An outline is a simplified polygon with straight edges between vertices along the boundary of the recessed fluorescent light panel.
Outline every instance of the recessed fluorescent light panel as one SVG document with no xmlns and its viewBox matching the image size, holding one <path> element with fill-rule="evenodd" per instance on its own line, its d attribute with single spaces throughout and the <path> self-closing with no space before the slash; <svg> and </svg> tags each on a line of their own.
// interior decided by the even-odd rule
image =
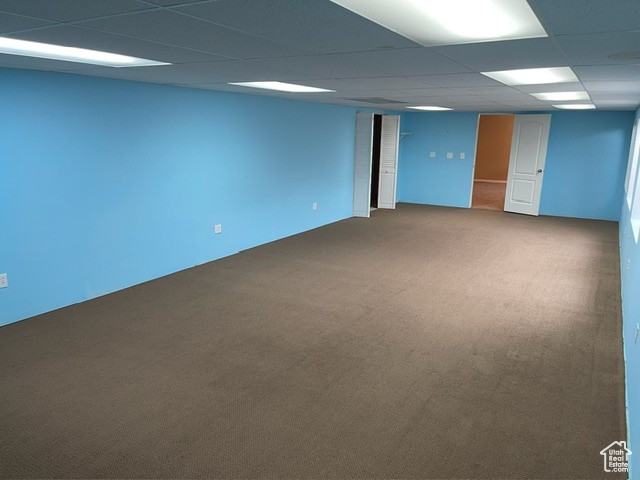
<svg viewBox="0 0 640 480">
<path fill-rule="evenodd" d="M 562 101 L 585 100 L 591 100 L 587 92 L 582 91 L 580 92 L 556 92 L 536 93 L 532 93 L 531 95 L 542 101 Z"/>
<path fill-rule="evenodd" d="M 539 68 L 511 70 L 487 72 L 479 72 L 484 75 L 505 84 L 510 86 L 525 85 L 550 84 L 555 83 L 578 82 L 578 79 L 569 67 L 555 67 L 551 68 Z"/>
<path fill-rule="evenodd" d="M 20 40 L 10 38 L 0 37 L 0 53 L 14 55 L 48 59 L 113 67 L 131 67 L 165 65 L 170 65 L 170 63 L 160 62 L 152 60 L 111 53 L 87 49 Z"/>
<path fill-rule="evenodd" d="M 415 106 L 413 107 L 407 107 L 407 108 L 426 111 L 444 111 L 453 110 L 453 109 L 445 107 L 435 106 Z"/>
<path fill-rule="evenodd" d="M 333 2 L 380 25 L 424 46 L 448 45 L 542 37 L 547 37 L 546 32 L 525 0 L 348 0 L 330 0 Z"/>
<path fill-rule="evenodd" d="M 272 90 L 288 92 L 301 93 L 333 92 L 336 90 L 331 90 L 307 86 L 287 83 L 276 81 L 258 81 L 256 82 L 232 82 L 228 85 L 233 85 Z"/>
<path fill-rule="evenodd" d="M 553 105 L 553 107 L 561 109 L 577 110 L 581 110 L 596 109 L 595 105 L 588 103 L 590 104 L 569 104 L 557 105 Z"/>
</svg>

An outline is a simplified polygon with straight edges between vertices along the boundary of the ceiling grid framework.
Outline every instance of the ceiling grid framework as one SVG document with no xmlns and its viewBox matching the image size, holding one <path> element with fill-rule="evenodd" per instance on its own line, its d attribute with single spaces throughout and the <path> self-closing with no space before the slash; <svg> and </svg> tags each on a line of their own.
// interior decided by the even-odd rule
<svg viewBox="0 0 640 480">
<path fill-rule="evenodd" d="M 117 68 L 0 54 L 0 67 L 34 69 L 211 90 L 296 99 L 315 102 L 398 110 L 417 105 L 435 105 L 466 111 L 502 112 L 551 110 L 556 102 L 539 100 L 531 93 L 586 91 L 597 109 L 633 110 L 640 106 L 640 2 L 633 0 L 527 0 L 549 37 L 424 47 L 327 0 L 0 0 L 0 36 L 23 40 L 99 50 L 170 63 L 164 66 Z M 507 86 L 480 73 L 489 71 L 570 66 L 579 81 L 564 84 Z M 314 93 L 289 93 L 254 89 L 228 83 L 270 81 L 303 84 L 336 92 Z"/>
</svg>

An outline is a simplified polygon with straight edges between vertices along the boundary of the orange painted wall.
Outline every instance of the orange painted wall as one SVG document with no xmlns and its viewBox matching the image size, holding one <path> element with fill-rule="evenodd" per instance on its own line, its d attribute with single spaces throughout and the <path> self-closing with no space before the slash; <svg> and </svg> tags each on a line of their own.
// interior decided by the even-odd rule
<svg viewBox="0 0 640 480">
<path fill-rule="evenodd" d="M 505 181 L 507 180 L 512 134 L 514 119 L 514 115 L 481 115 L 479 123 L 478 138 L 476 154 L 476 162 L 474 179 L 483 180 L 498 180 Z"/>
</svg>

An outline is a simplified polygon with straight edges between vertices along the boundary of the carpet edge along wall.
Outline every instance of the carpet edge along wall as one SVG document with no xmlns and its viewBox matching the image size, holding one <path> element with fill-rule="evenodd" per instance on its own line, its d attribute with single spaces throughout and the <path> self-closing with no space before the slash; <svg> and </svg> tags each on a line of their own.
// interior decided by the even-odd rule
<svg viewBox="0 0 640 480">
<path fill-rule="evenodd" d="M 551 114 L 551 124 L 539 215 L 618 221 L 623 194 L 623 185 L 634 112 L 625 111 L 557 112 L 534 112 Z M 465 208 L 469 206 L 472 182 L 479 112 L 411 112 L 402 114 L 402 131 L 415 134 L 401 145 L 398 174 L 398 200 L 403 202 L 459 207 Z M 447 153 L 453 153 L 452 158 L 447 158 Z M 463 152 L 465 159 L 459 158 Z"/>
<path fill-rule="evenodd" d="M 0 326 L 118 290 L 351 216 L 355 108 L 63 74 L 0 68 L 0 233 L 0 273 L 8 273 L 9 287 L 0 290 Z M 214 234 L 214 224 L 222 224 L 222 234 Z"/>
<path fill-rule="evenodd" d="M 625 199 L 622 208 L 619 228 L 620 242 L 620 255 L 622 300 L 623 336 L 625 359 L 625 374 L 627 413 L 627 425 L 628 447 L 633 453 L 629 458 L 629 478 L 634 479 L 640 475 L 640 443 L 640 402 L 640 346 L 636 337 L 636 326 L 640 320 L 640 256 L 640 243 L 636 242 L 631 226 L 630 211 Z M 635 119 L 640 119 L 640 109 L 637 109 Z"/>
</svg>

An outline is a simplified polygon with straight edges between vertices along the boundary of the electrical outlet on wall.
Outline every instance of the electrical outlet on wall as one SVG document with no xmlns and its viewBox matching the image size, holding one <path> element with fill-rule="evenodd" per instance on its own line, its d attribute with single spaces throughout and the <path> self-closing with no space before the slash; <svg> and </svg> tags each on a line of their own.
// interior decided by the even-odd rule
<svg viewBox="0 0 640 480">
<path fill-rule="evenodd" d="M 436 152 L 432 151 L 431 153 L 430 151 L 429 157 L 431 158 L 435 158 L 436 156 Z"/>
<path fill-rule="evenodd" d="M 465 154 L 466 153 L 462 152 L 460 154 L 460 159 L 465 159 Z"/>
<path fill-rule="evenodd" d="M 222 225 L 220 224 L 216 224 L 214 227 L 214 234 L 218 234 L 222 233 Z"/>
<path fill-rule="evenodd" d="M 638 337 L 640 330 L 640 325 L 637 321 L 636 326 L 634 340 L 634 344 L 637 344 Z"/>
<path fill-rule="evenodd" d="M 447 159 L 452 159 L 453 157 L 453 152 L 447 152 Z"/>
<path fill-rule="evenodd" d="M 312 208 L 313 210 L 317 210 L 318 206 L 317 202 L 313 202 L 312 204 Z"/>
<path fill-rule="evenodd" d="M 4 274 L 0 274 L 0 288 L 7 288 L 8 286 L 8 277 L 6 273 L 2 273 Z"/>
</svg>

